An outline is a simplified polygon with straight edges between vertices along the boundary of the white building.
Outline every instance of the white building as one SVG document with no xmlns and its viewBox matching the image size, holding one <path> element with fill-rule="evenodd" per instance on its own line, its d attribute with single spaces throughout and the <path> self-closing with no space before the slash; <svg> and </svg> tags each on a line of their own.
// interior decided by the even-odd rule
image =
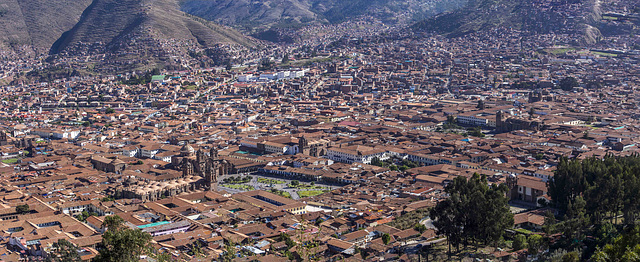
<svg viewBox="0 0 640 262">
<path fill-rule="evenodd" d="M 337 162 L 347 163 L 350 164 L 355 162 L 359 163 L 370 164 L 373 159 L 377 158 L 380 160 L 385 160 L 390 158 L 391 154 L 385 149 L 380 149 L 364 146 L 350 146 L 346 147 L 334 147 L 327 149 L 327 154 L 325 157 Z"/>
</svg>

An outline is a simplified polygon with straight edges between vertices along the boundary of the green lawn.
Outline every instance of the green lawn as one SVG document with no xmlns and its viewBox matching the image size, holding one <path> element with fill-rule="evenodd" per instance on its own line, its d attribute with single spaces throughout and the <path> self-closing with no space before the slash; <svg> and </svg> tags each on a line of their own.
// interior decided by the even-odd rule
<svg viewBox="0 0 640 262">
<path fill-rule="evenodd" d="M 617 54 L 608 53 L 602 52 L 596 52 L 592 51 L 592 53 L 597 55 L 609 57 L 617 57 Z"/>
<path fill-rule="evenodd" d="M 259 177 L 257 180 L 258 183 L 269 184 L 284 184 L 287 182 L 283 181 L 274 179 L 270 179 L 264 178 Z"/>
<path fill-rule="evenodd" d="M 271 190 L 270 191 L 270 192 L 284 197 L 291 198 L 291 196 L 289 192 L 284 191 L 280 190 L 273 189 Z"/>
<path fill-rule="evenodd" d="M 187 90 L 197 90 L 198 88 L 197 86 L 193 85 L 185 85 L 187 86 L 182 86 L 182 89 Z"/>
<path fill-rule="evenodd" d="M 252 191 L 250 190 L 255 190 L 253 186 L 241 184 L 223 184 L 225 185 L 221 185 L 224 187 L 241 190 Z"/>
<path fill-rule="evenodd" d="M 306 184 L 300 183 L 299 185 L 295 186 L 291 184 L 288 184 L 289 187 L 299 189 L 316 189 L 321 190 L 326 189 L 325 187 L 321 186 Z"/>
<path fill-rule="evenodd" d="M 18 159 L 16 158 L 12 158 L 14 159 L 9 159 L 3 160 L 0 162 L 7 164 L 14 164 L 18 162 Z"/>
<path fill-rule="evenodd" d="M 574 48 L 549 48 L 542 50 L 547 53 L 557 55 L 567 53 L 567 52 L 577 50 Z"/>
<path fill-rule="evenodd" d="M 328 190 L 310 190 L 306 191 L 297 191 L 297 193 L 300 197 L 301 198 L 314 196 L 319 195 L 330 191 Z"/>
</svg>

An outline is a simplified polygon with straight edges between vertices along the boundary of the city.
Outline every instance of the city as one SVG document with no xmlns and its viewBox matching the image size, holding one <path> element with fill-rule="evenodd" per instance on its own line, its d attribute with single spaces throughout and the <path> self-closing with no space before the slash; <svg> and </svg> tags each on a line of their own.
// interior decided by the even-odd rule
<svg viewBox="0 0 640 262">
<path fill-rule="evenodd" d="M 640 66 L 639 7 L 632 1 L 600 1 L 599 21 L 629 33 L 601 33 L 594 42 L 573 17 L 586 17 L 587 1 L 564 5 L 549 1 L 525 1 L 551 18 L 568 17 L 566 27 L 544 33 L 503 25 L 452 36 L 385 23 L 376 14 L 338 23 L 322 23 L 280 31 L 280 36 L 297 35 L 292 43 L 275 43 L 247 36 L 219 33 L 242 44 L 221 43 L 204 48 L 199 41 L 175 39 L 156 40 L 132 34 L 132 43 L 103 54 L 101 44 L 78 43 L 57 54 L 37 54 L 37 50 L 0 48 L 0 163 L 2 239 L 0 261 L 507 261 L 624 261 L 615 256 L 637 255 L 638 217 L 640 118 L 639 110 Z M 69 32 L 81 32 L 82 25 Z"/>
</svg>

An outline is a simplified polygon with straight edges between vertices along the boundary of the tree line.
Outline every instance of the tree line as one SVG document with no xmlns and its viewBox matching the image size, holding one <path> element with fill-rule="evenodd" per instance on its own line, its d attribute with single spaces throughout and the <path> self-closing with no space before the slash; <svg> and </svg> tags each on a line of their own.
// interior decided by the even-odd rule
<svg viewBox="0 0 640 262">
<path fill-rule="evenodd" d="M 637 261 L 640 256 L 640 229 L 636 227 L 640 213 L 640 156 L 635 154 L 627 157 L 617 157 L 608 155 L 602 159 L 594 158 L 588 158 L 583 160 L 562 158 L 559 162 L 555 175 L 548 183 L 549 195 L 552 199 L 552 205 L 559 210 L 559 216 L 547 215 L 544 228 L 547 234 L 561 233 L 562 237 L 559 241 L 555 241 L 551 248 L 568 250 L 577 249 L 583 250 L 582 255 L 583 259 L 589 258 L 593 261 Z"/>
<path fill-rule="evenodd" d="M 450 254 L 453 245 L 458 251 L 461 245 L 467 246 L 474 243 L 477 248 L 480 244 L 487 245 L 492 244 L 496 246 L 507 228 L 511 228 L 513 224 L 513 214 L 509 211 L 507 194 L 508 188 L 503 184 L 490 186 L 485 176 L 476 173 L 469 179 L 462 176 L 457 177 L 445 187 L 445 192 L 450 196 L 440 202 L 429 212 L 439 233 L 447 236 Z"/>
</svg>

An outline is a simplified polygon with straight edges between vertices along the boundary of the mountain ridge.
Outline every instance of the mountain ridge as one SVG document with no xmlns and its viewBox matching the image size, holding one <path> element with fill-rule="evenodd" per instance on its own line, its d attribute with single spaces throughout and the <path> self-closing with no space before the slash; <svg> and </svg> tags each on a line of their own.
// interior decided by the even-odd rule
<svg viewBox="0 0 640 262">
<path fill-rule="evenodd" d="M 211 22 L 195 18 L 178 10 L 177 1 L 169 0 L 157 0 L 153 1 L 141 0 L 94 0 L 92 4 L 85 10 L 79 22 L 70 30 L 63 35 L 51 48 L 51 54 L 59 53 L 75 45 L 86 43 L 98 43 L 108 49 L 112 49 L 129 41 L 134 41 L 138 37 L 150 37 L 156 39 L 175 39 L 186 40 L 206 46 L 211 46 L 219 43 L 238 44 L 249 46 L 253 45 L 252 40 L 232 29 L 216 25 Z M 113 19 L 116 12 L 118 19 Z"/>
<path fill-rule="evenodd" d="M 91 45 L 99 43 L 105 46 L 104 51 L 110 51 L 119 46 L 126 45 L 128 41 L 135 41 L 136 37 L 148 37 L 158 39 L 180 39 L 191 41 L 208 48 L 219 44 L 236 44 L 244 46 L 255 46 L 255 40 L 231 28 L 184 13 L 180 9 L 178 0 L 9 0 L 0 2 L 0 49 L 24 53 L 57 54 L 79 45 Z"/>
<path fill-rule="evenodd" d="M 429 16 L 445 11 L 460 7 L 468 0 L 354 0 L 350 1 L 332 0 L 182 0 L 180 4 L 181 10 L 187 13 L 220 23 L 242 27 L 253 34 L 257 30 L 266 30 L 272 27 L 301 25 L 313 23 L 338 23 L 364 15 L 369 15 L 388 23 L 393 23 L 399 20 L 410 20 L 416 17 Z"/>
<path fill-rule="evenodd" d="M 18 49 L 26 46 L 28 49 L 32 49 L 37 52 L 46 52 L 57 39 L 66 31 L 72 28 L 80 18 L 81 14 L 90 4 L 92 0 L 77 0 L 73 1 L 59 0 L 7 0 L 0 3 L 0 46 L 9 49 Z"/>
<path fill-rule="evenodd" d="M 440 14 L 434 17 L 417 22 L 412 26 L 413 30 L 432 32 L 452 37 L 460 36 L 479 31 L 501 28 L 511 28 L 519 30 L 525 30 L 538 33 L 548 33 L 552 32 L 559 33 L 583 34 L 583 44 L 593 44 L 602 36 L 595 24 L 601 19 L 601 12 L 597 1 L 591 0 L 582 1 L 578 0 L 562 1 L 551 1 L 544 3 L 540 1 L 532 0 L 513 1 L 507 0 L 470 0 L 466 6 L 457 10 Z M 539 6 L 545 4 L 553 7 L 546 10 Z"/>
</svg>

